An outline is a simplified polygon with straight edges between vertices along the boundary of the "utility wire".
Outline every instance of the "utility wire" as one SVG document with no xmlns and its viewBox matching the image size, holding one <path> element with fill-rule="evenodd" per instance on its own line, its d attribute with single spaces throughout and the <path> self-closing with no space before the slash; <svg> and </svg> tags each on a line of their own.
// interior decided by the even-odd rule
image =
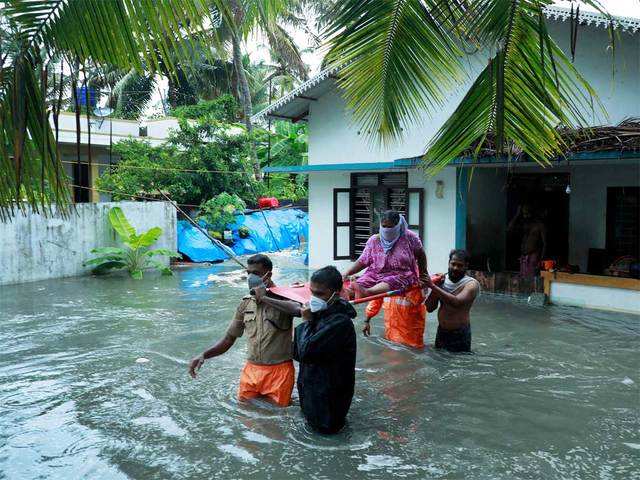
<svg viewBox="0 0 640 480">
<path fill-rule="evenodd" d="M 116 195 L 145 200 L 156 201 L 162 201 L 156 197 L 143 196 L 143 195 L 130 194 L 109 190 L 92 187 L 83 186 L 74 184 L 70 184 L 71 187 L 84 189 L 89 190 Z M 179 204 L 177 205 L 188 207 L 199 208 L 201 205 L 185 204 Z"/>
<path fill-rule="evenodd" d="M 146 170 L 169 171 L 189 173 L 208 173 L 225 174 L 246 175 L 253 176 L 253 173 L 249 172 L 239 171 L 217 170 L 197 169 L 183 169 L 163 167 L 153 167 L 130 165 L 119 163 L 112 164 L 92 162 L 92 165 L 121 168 L 141 169 Z M 77 164 L 75 161 L 63 161 L 60 163 Z"/>
</svg>

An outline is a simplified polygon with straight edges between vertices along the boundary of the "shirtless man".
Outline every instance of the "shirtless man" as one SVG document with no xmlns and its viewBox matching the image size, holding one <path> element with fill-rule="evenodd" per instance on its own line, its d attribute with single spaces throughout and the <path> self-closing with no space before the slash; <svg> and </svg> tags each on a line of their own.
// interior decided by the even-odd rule
<svg viewBox="0 0 640 480">
<path fill-rule="evenodd" d="M 521 243 L 520 271 L 520 275 L 524 277 L 532 277 L 536 275 L 539 263 L 544 258 L 546 250 L 546 228 L 543 222 L 535 217 L 531 208 L 529 205 L 525 205 L 519 208 L 515 216 L 508 225 L 508 232 L 512 232 L 515 228 L 517 224 L 522 223 L 522 227 L 523 235 Z"/>
<path fill-rule="evenodd" d="M 439 305 L 438 316 L 438 328 L 435 343 L 435 348 L 442 348 L 452 352 L 471 352 L 471 346 L 470 309 L 479 292 L 479 285 L 476 280 L 466 275 L 470 255 L 464 250 L 451 250 L 449 257 L 448 273 L 440 285 L 435 285 L 427 275 L 424 282 L 431 292 L 426 302 L 428 312 L 433 312 Z"/>
</svg>

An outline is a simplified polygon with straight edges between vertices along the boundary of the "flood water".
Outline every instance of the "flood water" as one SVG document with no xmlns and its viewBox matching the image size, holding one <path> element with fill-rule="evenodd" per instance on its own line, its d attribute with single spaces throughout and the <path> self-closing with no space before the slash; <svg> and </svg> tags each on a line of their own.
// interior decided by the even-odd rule
<svg viewBox="0 0 640 480">
<path fill-rule="evenodd" d="M 64 279 L 0 288 L 0 479 L 333 479 L 401 478 L 432 479 L 640 479 L 640 317 L 576 309 L 528 306 L 523 301 L 483 295 L 472 311 L 474 355 L 453 355 L 429 349 L 419 352 L 393 346 L 381 339 L 381 319 L 374 323 L 374 338 L 358 338 L 356 392 L 347 429 L 335 436 L 321 436 L 306 430 L 296 397 L 293 406 L 281 410 L 264 403 L 240 404 L 235 397 L 246 348 L 243 338 L 225 355 L 207 362 L 196 381 L 187 376 L 187 360 L 222 336 L 246 287 L 218 280 L 207 284 L 207 276 L 235 270 L 231 264 L 206 268 L 177 269 L 175 277 L 146 276 L 141 282 L 122 277 Z M 307 277 L 294 258 L 279 258 L 276 280 L 284 284 Z M 435 325 L 431 316 L 427 329 L 428 342 L 433 344 Z"/>
</svg>

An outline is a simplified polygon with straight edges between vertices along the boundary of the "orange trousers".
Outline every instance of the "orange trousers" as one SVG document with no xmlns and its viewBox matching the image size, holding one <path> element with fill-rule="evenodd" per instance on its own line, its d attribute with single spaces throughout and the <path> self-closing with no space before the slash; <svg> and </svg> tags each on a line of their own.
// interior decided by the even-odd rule
<svg viewBox="0 0 640 480">
<path fill-rule="evenodd" d="M 385 331 L 384 337 L 393 342 L 409 346 L 415 348 L 424 348 L 424 335 L 427 311 L 424 302 L 425 298 L 421 290 L 413 290 L 408 292 L 403 296 L 394 296 L 374 300 L 368 303 L 365 311 L 367 318 L 371 318 L 378 314 L 381 308 L 384 308 Z"/>
<path fill-rule="evenodd" d="M 239 400 L 246 400 L 261 397 L 266 397 L 279 406 L 284 407 L 290 405 L 292 392 L 295 380 L 295 372 L 293 361 L 290 360 L 285 362 L 273 365 L 260 365 L 247 361 L 241 373 L 238 396 Z"/>
</svg>

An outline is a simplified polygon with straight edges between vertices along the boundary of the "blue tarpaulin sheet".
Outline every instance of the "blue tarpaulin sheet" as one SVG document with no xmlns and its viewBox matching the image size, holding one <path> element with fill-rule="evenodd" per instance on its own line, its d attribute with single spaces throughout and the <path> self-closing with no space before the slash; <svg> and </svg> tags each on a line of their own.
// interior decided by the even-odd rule
<svg viewBox="0 0 640 480">
<path fill-rule="evenodd" d="M 233 243 L 230 247 L 236 255 L 248 255 L 263 252 L 272 252 L 292 248 L 299 248 L 302 241 L 308 239 L 308 214 L 298 209 L 284 209 L 282 210 L 265 210 L 264 215 L 260 212 L 237 216 L 236 222 L 228 227 L 233 233 Z M 178 238 L 178 251 L 187 256 L 194 262 L 210 262 L 226 260 L 229 256 L 219 247 L 214 245 L 206 236 L 187 221 L 181 220 L 178 224 L 177 232 Z M 241 225 L 247 227 L 251 233 L 248 238 L 243 239 L 238 236 L 238 229 Z M 201 226 L 206 227 L 201 221 Z"/>
</svg>

